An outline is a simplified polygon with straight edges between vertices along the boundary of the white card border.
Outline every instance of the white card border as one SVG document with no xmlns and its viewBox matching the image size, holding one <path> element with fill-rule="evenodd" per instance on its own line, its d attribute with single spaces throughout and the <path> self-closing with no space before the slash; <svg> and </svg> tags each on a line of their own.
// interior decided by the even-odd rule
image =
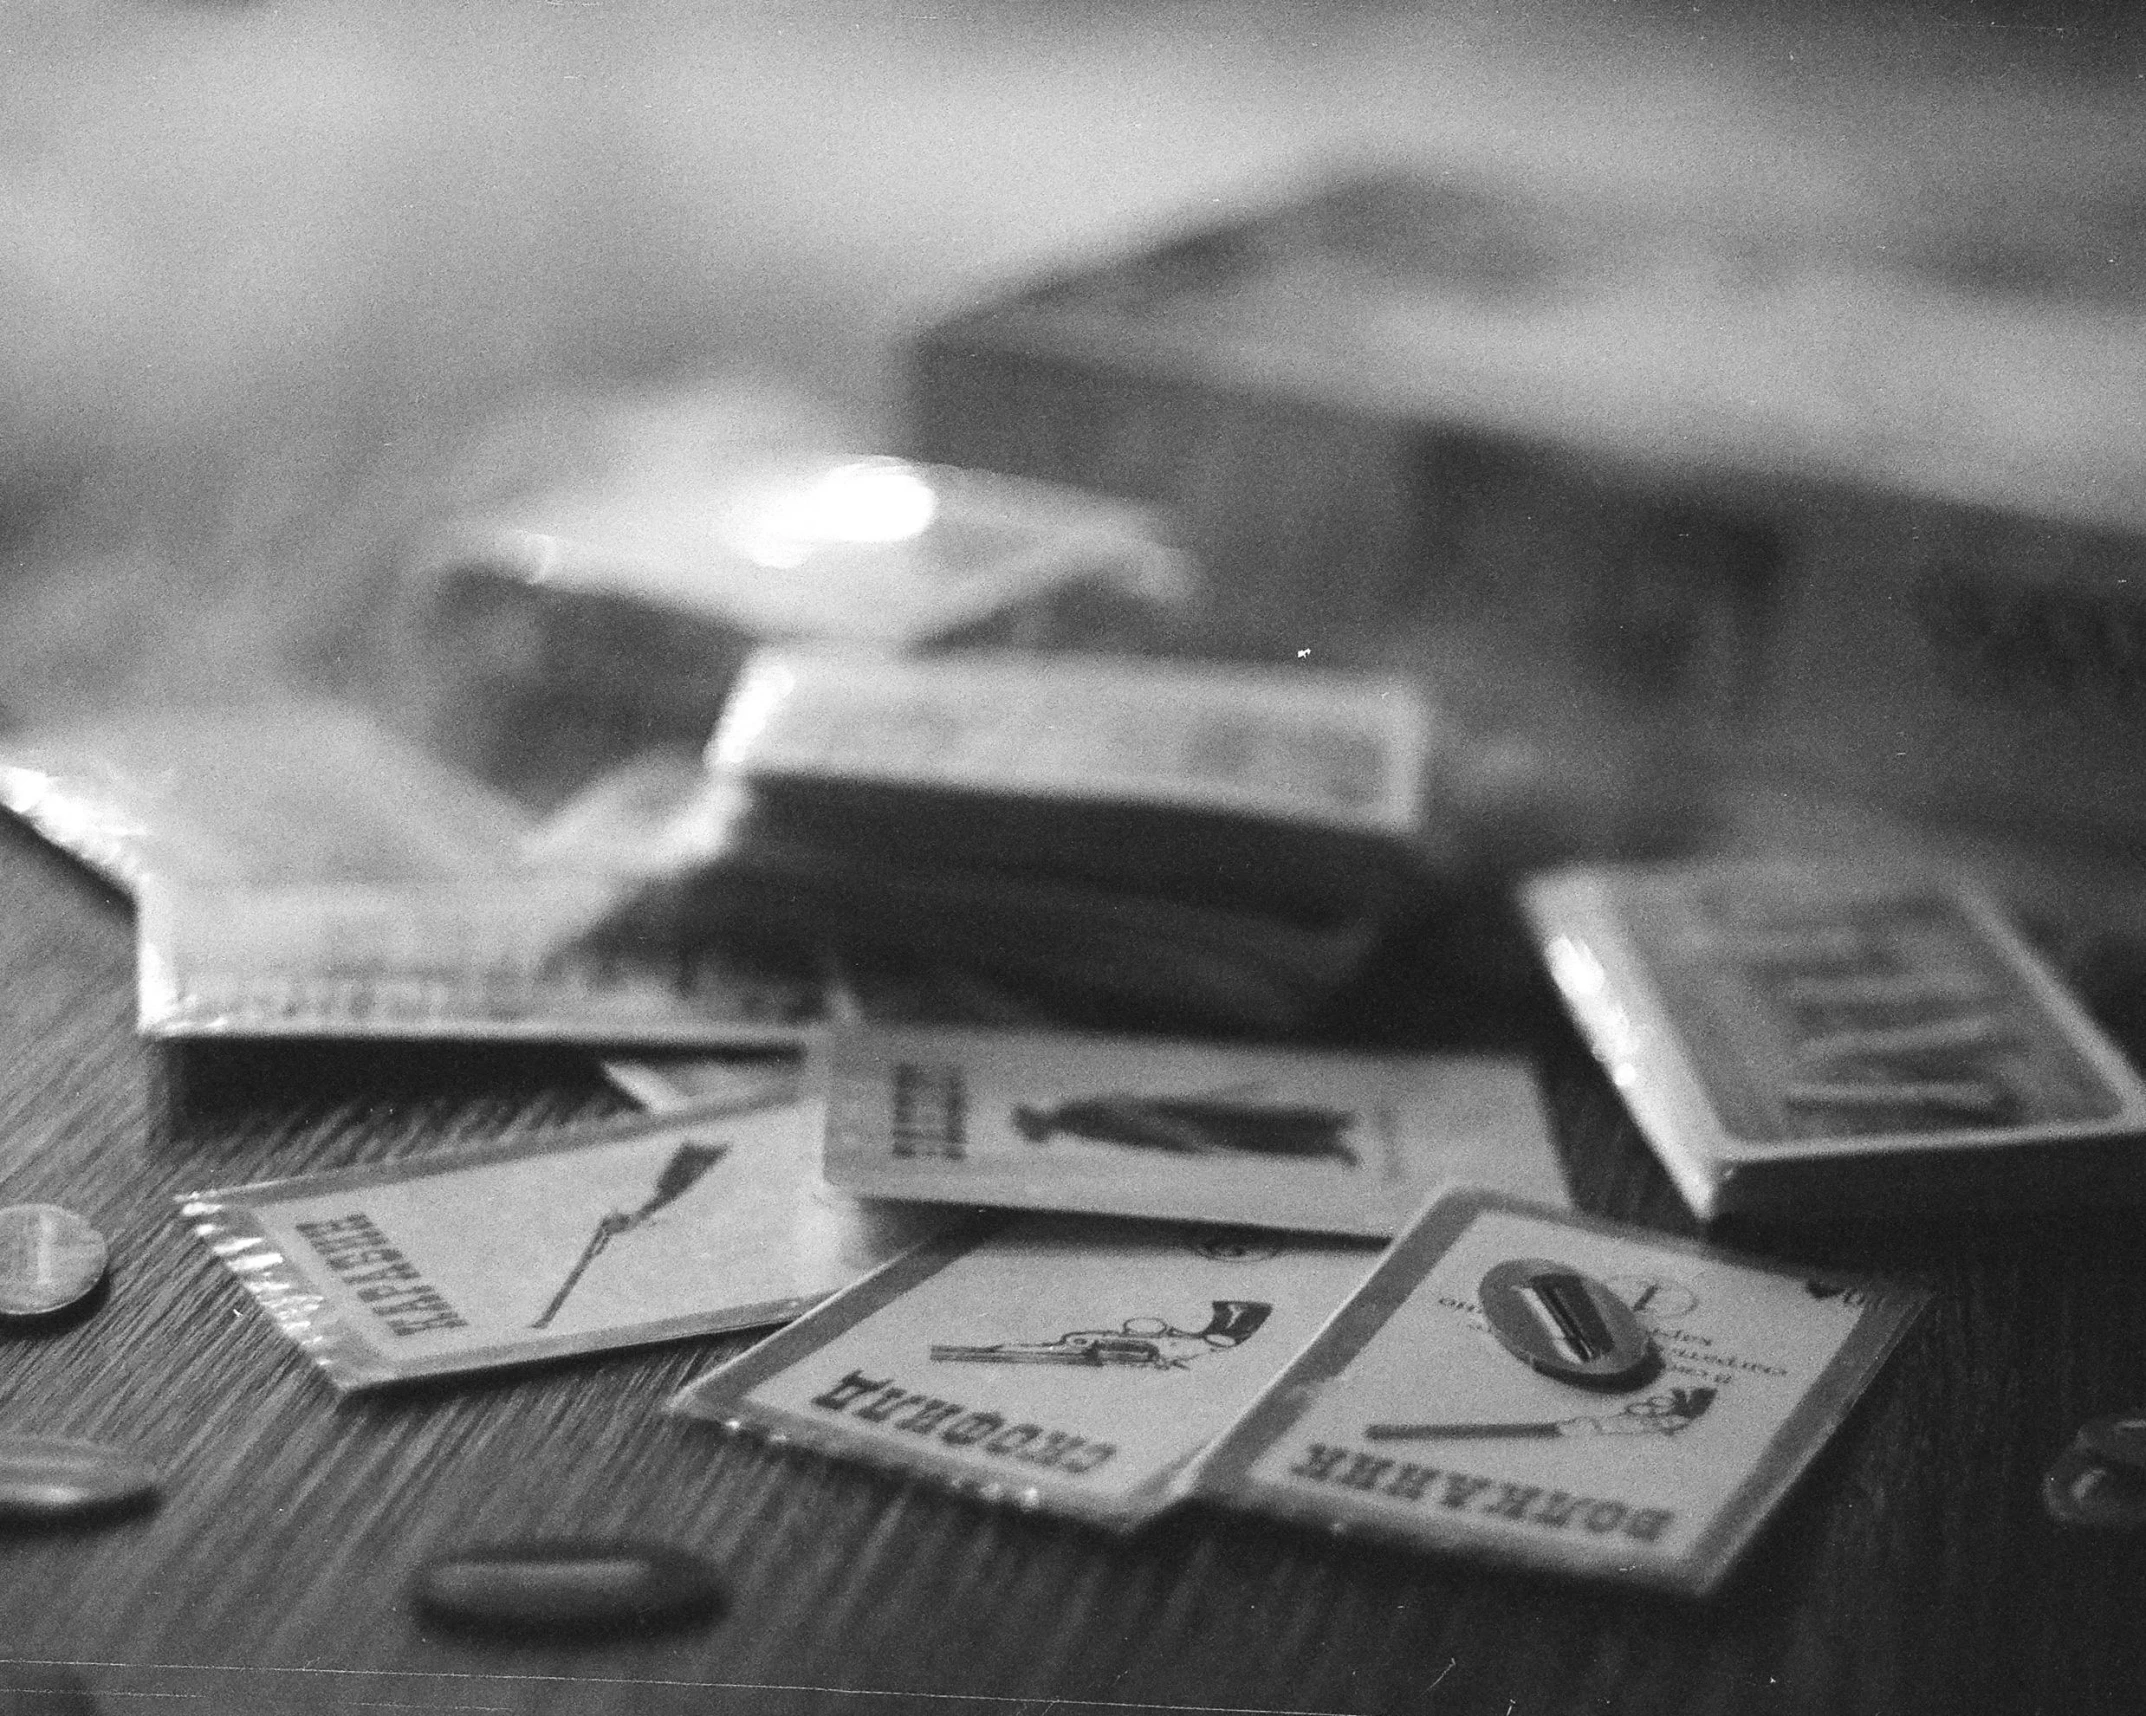
<svg viewBox="0 0 2146 1716">
<path fill-rule="evenodd" d="M 1803 1274 L 1774 1262 L 1612 1221 L 1538 1205 L 1497 1192 L 1463 1188 L 1440 1196 L 1382 1257 L 1364 1284 L 1180 1478 L 1186 1496 L 1231 1511 L 1280 1518 L 1336 1535 L 1378 1540 L 1421 1552 L 1446 1551 L 1529 1569 L 1650 1586 L 1693 1598 L 1712 1595 L 1784 1495 L 1826 1443 L 1930 1298 L 1928 1291 L 1825 1268 L 1810 1272 L 1869 1295 L 1857 1322 L 1687 1554 L 1661 1567 L 1608 1573 L 1577 1565 L 1551 1542 L 1440 1540 L 1436 1534 L 1352 1515 L 1342 1520 L 1298 1491 L 1255 1480 L 1251 1468 L 1300 1421 L 1326 1384 L 1343 1372 L 1381 1327 L 1406 1303 L 1441 1257 L 1486 1213 L 1506 1213 L 1792 1280 Z"/>
</svg>

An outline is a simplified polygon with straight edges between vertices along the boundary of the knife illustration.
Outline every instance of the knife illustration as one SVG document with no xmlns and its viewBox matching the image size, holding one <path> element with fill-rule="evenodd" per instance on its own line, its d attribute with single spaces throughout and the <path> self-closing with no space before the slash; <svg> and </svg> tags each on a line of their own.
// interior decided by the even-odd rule
<svg viewBox="0 0 2146 1716">
<path fill-rule="evenodd" d="M 1709 1387 L 1694 1389 L 1676 1389 L 1627 1404 L 1618 1414 L 1586 1415 L 1551 1421 L 1488 1423 L 1372 1424 L 1363 1432 L 1369 1441 L 1456 1439 L 1586 1437 L 1600 1435 L 1643 1434 L 1674 1435 L 1704 1415 L 1717 1396 L 1718 1390 Z"/>
</svg>

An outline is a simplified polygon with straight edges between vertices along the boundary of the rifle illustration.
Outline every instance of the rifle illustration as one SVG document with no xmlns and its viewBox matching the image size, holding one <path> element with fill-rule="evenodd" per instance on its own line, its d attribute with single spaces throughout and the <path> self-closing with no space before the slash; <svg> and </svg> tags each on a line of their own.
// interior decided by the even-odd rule
<svg viewBox="0 0 2146 1716">
<path fill-rule="evenodd" d="M 1256 1301 L 1214 1300 L 1209 1325 L 1198 1331 L 1179 1329 L 1160 1317 L 1130 1317 L 1116 1330 L 1075 1330 L 1045 1342 L 981 1345 L 931 1345 L 930 1358 L 940 1362 L 1106 1366 L 1159 1369 L 1186 1368 L 1194 1357 L 1236 1347 L 1256 1333 L 1272 1312 L 1271 1304 Z"/>
<path fill-rule="evenodd" d="M 1544 1438 L 1626 1434 L 1676 1434 L 1705 1414 L 1719 1392 L 1710 1388 L 1678 1389 L 1629 1403 L 1617 1414 L 1597 1416 L 1586 1415 L 1554 1421 L 1492 1423 L 1372 1424 L 1365 1429 L 1365 1439 L 1377 1441 L 1527 1437 Z"/>
<path fill-rule="evenodd" d="M 603 1216 L 579 1257 L 541 1315 L 529 1326 L 535 1330 L 548 1327 L 588 1269 L 615 1238 L 646 1223 L 662 1209 L 683 1196 L 727 1154 L 727 1145 L 681 1144 L 664 1167 L 649 1198 L 632 1212 L 613 1211 Z"/>
</svg>

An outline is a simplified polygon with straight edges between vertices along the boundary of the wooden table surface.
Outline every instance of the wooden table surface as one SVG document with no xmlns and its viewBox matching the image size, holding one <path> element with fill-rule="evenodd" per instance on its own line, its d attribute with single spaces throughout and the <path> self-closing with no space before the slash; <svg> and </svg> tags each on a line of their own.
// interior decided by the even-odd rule
<svg viewBox="0 0 2146 1716">
<path fill-rule="evenodd" d="M 587 1059 L 568 1052 L 257 1047 L 161 1052 L 132 1035 L 132 930 L 127 903 L 12 826 L 0 838 L 0 1199 L 70 1204 L 111 1235 L 115 1268 L 98 1306 L 59 1330 L 0 1337 L 0 1427 L 127 1443 L 162 1468 L 167 1488 L 155 1512 L 93 1528 L 0 1536 L 0 1712 L 617 1711 L 1074 1716 L 1101 1711 L 1553 1713 L 2081 1711 L 2146 1704 L 2146 1543 L 2063 1532 L 2042 1517 L 2038 1476 L 2083 1417 L 2146 1400 L 2146 1280 L 2135 1216 L 2101 1210 L 2021 1222 L 1734 1233 L 1743 1244 L 1925 1280 L 1937 1298 L 1718 1599 L 1699 1605 L 1364 1548 L 1209 1514 L 1175 1516 L 1128 1542 L 988 1508 L 872 1472 L 751 1445 L 658 1414 L 671 1390 L 744 1342 L 709 1338 L 489 1380 L 339 1399 L 174 1217 L 174 1192 L 432 1150 L 623 1108 Z M 1504 1042 L 1536 1054 L 1577 1197 L 1587 1209 L 1690 1231 L 1672 1193 L 1488 896 L 1450 905 L 1441 933 L 1390 961 L 1359 1007 L 1359 1032 L 1389 1043 Z M 412 1570 L 428 1554 L 481 1541 L 618 1532 L 688 1546 L 720 1564 L 733 1596 L 727 1617 L 697 1632 L 581 1648 L 489 1645 L 426 1632 L 406 1602 Z"/>
</svg>

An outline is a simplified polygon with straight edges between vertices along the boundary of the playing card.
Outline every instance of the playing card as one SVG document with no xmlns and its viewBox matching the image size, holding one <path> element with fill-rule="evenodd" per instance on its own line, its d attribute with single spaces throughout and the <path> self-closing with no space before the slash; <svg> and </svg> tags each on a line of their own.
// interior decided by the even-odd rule
<svg viewBox="0 0 2146 1716">
<path fill-rule="evenodd" d="M 1554 1204 L 1567 1199 L 1531 1074 L 1519 1061 L 1479 1056 L 1412 1057 L 1305 1053 L 1160 1040 L 972 1030 L 857 1027 L 838 1034 L 829 1051 L 826 1174 L 836 1186 L 890 1198 L 1193 1220 L 1388 1237 L 1400 1229 L 1444 1179 L 1493 1185 Z"/>
<path fill-rule="evenodd" d="M 1781 1212 L 1914 1211 L 2111 1192 L 2146 1178 L 2136 1141 L 2146 1126 L 2146 1084 L 1988 900 L 1933 871 L 1783 862 L 1578 869 L 1533 880 L 1522 896 L 1560 990 L 1685 1199 L 1702 1218 L 1745 1208 Z"/>
<path fill-rule="evenodd" d="M 900 1259 L 783 1332 L 686 1388 L 671 1410 L 867 1463 L 915 1471 L 981 1495 L 1128 1530 L 1170 1503 L 1172 1476 L 1241 1410 L 1360 1281 L 1376 1253 L 1369 1247 L 1247 1231 L 1027 1216 L 954 1234 Z"/>
<path fill-rule="evenodd" d="M 707 1106 L 688 1114 L 642 1119 L 382 1166 L 182 1196 L 181 1213 L 285 1331 L 344 1390 L 780 1322 L 938 1230 L 935 1213 L 866 1205 L 828 1192 L 818 1175 L 814 1145 L 824 1120 L 816 1101 L 764 1107 Z"/>
<path fill-rule="evenodd" d="M 1923 1293 L 1826 1272 L 1802 1273 L 1476 1190 L 1446 1194 L 1394 1246 L 1360 1290 L 1201 1462 L 1191 1488 L 1214 1503 L 1406 1544 L 1701 1594 L 1718 1584 L 1774 1505 L 1833 1431 L 1921 1305 Z M 1637 1359 L 1607 1379 L 1587 1373 L 1611 1346 L 1617 1320 L 1637 1327 Z"/>
</svg>

